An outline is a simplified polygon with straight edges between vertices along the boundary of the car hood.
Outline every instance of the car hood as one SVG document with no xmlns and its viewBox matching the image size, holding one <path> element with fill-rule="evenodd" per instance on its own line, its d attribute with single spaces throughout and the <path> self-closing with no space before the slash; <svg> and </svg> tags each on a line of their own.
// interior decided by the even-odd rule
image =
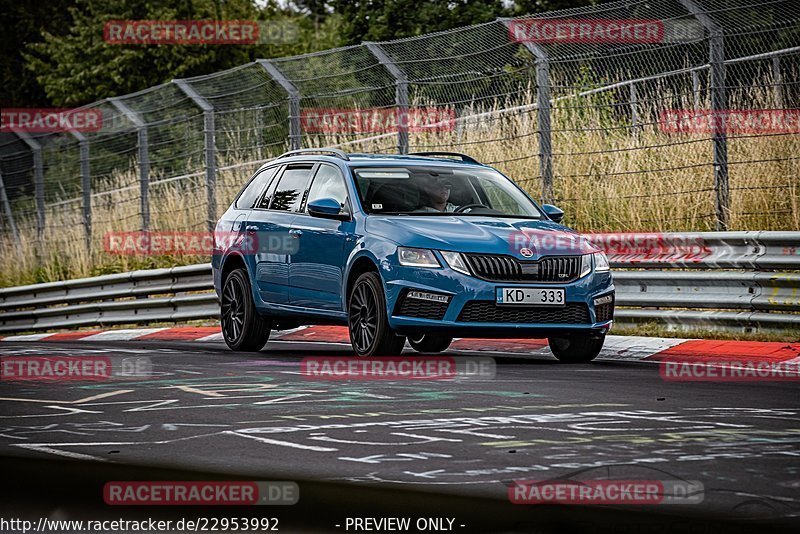
<svg viewBox="0 0 800 534">
<path fill-rule="evenodd" d="M 536 259 L 542 256 L 587 254 L 599 250 L 573 230 L 551 221 L 470 216 L 372 216 L 367 217 L 366 228 L 369 233 L 381 236 L 403 246 L 489 254 L 508 254 L 523 259 Z"/>
</svg>

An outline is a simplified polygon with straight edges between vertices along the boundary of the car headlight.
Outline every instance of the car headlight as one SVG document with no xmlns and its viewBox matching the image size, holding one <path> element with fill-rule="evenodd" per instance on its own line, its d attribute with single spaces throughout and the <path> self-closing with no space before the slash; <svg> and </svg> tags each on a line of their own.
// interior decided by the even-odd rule
<svg viewBox="0 0 800 534">
<path fill-rule="evenodd" d="M 398 258 L 400 265 L 406 266 L 430 268 L 437 268 L 441 266 L 432 250 L 415 248 L 398 247 Z"/>
<path fill-rule="evenodd" d="M 594 256 L 595 270 L 597 272 L 606 272 L 610 271 L 610 267 L 608 259 L 604 252 L 599 252 L 592 255 Z"/>
<path fill-rule="evenodd" d="M 440 251 L 448 266 L 452 269 L 463 274 L 470 275 L 470 273 L 467 267 L 461 254 L 456 252 L 444 251 Z"/>
<path fill-rule="evenodd" d="M 580 272 L 579 279 L 587 275 L 591 272 L 592 266 L 592 254 L 586 254 L 582 256 L 581 270 Z"/>
</svg>

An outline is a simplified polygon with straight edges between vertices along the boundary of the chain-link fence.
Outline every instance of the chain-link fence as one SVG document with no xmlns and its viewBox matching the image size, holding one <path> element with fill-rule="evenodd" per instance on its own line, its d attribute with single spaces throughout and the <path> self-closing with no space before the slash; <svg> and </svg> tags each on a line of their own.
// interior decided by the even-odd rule
<svg viewBox="0 0 800 534">
<path fill-rule="evenodd" d="M 3 255 L 18 269 L 49 269 L 47 278 L 66 270 L 88 273 L 102 251 L 102 236 L 113 230 L 208 230 L 258 165 L 290 148 L 328 146 L 364 153 L 442 150 L 463 152 L 496 167 L 518 181 L 537 198 L 563 206 L 567 223 L 583 231 L 800 229 L 798 108 L 800 103 L 800 5 L 794 0 L 651 0 L 617 2 L 483 24 L 391 42 L 369 43 L 295 57 L 258 61 L 219 73 L 173 82 L 87 106 L 102 112 L 103 128 L 96 133 L 6 134 L 0 139 L 0 191 Z"/>
</svg>

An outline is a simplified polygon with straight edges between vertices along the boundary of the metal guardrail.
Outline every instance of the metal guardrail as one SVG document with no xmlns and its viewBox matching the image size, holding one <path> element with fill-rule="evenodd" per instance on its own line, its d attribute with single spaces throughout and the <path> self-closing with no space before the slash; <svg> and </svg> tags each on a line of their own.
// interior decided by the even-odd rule
<svg viewBox="0 0 800 534">
<path fill-rule="evenodd" d="M 656 322 L 677 330 L 697 328 L 749 331 L 800 330 L 800 232 L 714 232 L 687 234 L 598 234 L 591 239 L 608 250 L 617 290 L 615 322 L 625 324 Z M 219 304 L 212 285 L 210 263 L 164 269 L 146 270 L 81 279 L 0 289 L 0 333 L 119 324 L 134 324 L 209 319 L 219 317 Z M 638 243 L 650 248 L 647 254 L 638 253 Z"/>
</svg>

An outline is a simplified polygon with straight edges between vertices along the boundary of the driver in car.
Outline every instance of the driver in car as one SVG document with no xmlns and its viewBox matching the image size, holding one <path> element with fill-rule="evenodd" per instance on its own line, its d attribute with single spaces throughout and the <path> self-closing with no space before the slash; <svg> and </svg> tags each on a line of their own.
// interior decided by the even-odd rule
<svg viewBox="0 0 800 534">
<path fill-rule="evenodd" d="M 428 198 L 427 201 L 423 200 L 424 205 L 416 211 L 433 212 L 454 212 L 457 206 L 449 202 L 450 193 L 452 185 L 449 179 L 441 176 L 435 176 L 421 181 L 420 183 L 421 192 L 426 194 Z"/>
</svg>

